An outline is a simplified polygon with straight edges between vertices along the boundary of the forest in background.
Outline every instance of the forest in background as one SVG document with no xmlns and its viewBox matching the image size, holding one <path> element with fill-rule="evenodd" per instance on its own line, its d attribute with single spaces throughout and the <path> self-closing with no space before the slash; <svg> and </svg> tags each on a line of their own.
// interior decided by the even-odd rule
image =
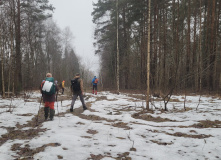
<svg viewBox="0 0 221 160">
<path fill-rule="evenodd" d="M 152 94 L 156 93 L 165 95 L 171 92 L 188 92 L 219 93 L 221 86 L 221 29 L 220 25 L 221 19 L 221 2 L 218 0 L 151 0 L 150 35 L 150 85 Z M 117 62 L 117 31 L 118 29 L 119 47 L 119 66 L 120 90 L 134 89 L 145 90 L 147 82 L 147 57 L 148 25 L 148 0 L 99 0 L 98 3 L 94 3 L 93 20 L 97 27 L 95 31 L 96 47 L 96 53 L 101 55 L 101 71 L 104 88 L 116 86 Z"/>
<path fill-rule="evenodd" d="M 189 92 L 220 93 L 221 83 L 221 16 L 221 2 L 217 0 L 151 0 L 150 37 L 150 85 L 152 94 L 166 94 L 174 92 Z M 87 76 L 91 77 L 91 73 L 85 67 L 80 64 L 80 60 L 76 55 L 71 42 L 73 36 L 68 27 L 63 30 L 52 20 L 53 6 L 49 4 L 48 0 L 0 0 L 0 74 L 0 89 L 3 96 L 5 92 L 18 93 L 21 91 L 38 88 L 40 83 L 47 72 L 52 72 L 54 77 L 60 82 L 64 80 L 68 81 L 73 77 L 73 73 L 80 72 L 85 80 L 89 80 Z M 147 84 L 147 55 L 148 11 L 149 5 L 148 0 L 99 0 L 94 4 L 94 10 L 92 13 L 93 21 L 96 25 L 94 33 L 96 52 L 101 58 L 101 69 L 99 78 L 102 85 L 102 89 L 113 89 L 117 88 L 117 38 L 119 43 L 119 85 L 121 90 L 141 90 L 145 91 Z"/>
<path fill-rule="evenodd" d="M 1 57 L 0 62 L 1 65 L 0 70 L 0 90 L 3 97 L 10 93 L 17 94 L 22 91 L 38 88 L 41 82 L 45 77 L 46 73 L 51 72 L 59 83 L 64 80 L 69 81 L 74 78 L 74 74 L 80 72 L 86 78 L 90 71 L 80 64 L 80 59 L 77 57 L 72 43 L 73 35 L 69 27 L 62 29 L 55 23 L 51 17 L 55 8 L 46 0 L 10 0 L 4 1 L 0 0 L 0 53 Z"/>
</svg>

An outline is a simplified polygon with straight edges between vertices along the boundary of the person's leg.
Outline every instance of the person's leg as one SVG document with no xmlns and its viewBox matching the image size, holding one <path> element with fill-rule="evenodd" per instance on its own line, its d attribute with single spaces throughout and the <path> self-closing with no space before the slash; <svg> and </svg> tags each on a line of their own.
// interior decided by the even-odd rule
<svg viewBox="0 0 221 160">
<path fill-rule="evenodd" d="M 47 120 L 49 111 L 49 107 L 48 102 L 45 102 L 44 112 L 45 120 Z"/>
<path fill-rule="evenodd" d="M 97 95 L 97 85 L 95 85 L 95 95 Z"/>
<path fill-rule="evenodd" d="M 64 92 L 64 88 L 62 88 L 62 95 Z"/>
<path fill-rule="evenodd" d="M 94 86 L 93 84 L 92 94 L 94 94 Z"/>
<path fill-rule="evenodd" d="M 50 120 L 53 120 L 55 112 L 54 107 L 54 102 L 49 102 L 50 112 Z"/>
<path fill-rule="evenodd" d="M 86 110 L 87 108 L 85 103 L 84 98 L 82 94 L 79 95 L 79 96 L 83 106 L 83 109 Z"/>
<path fill-rule="evenodd" d="M 74 94 L 72 98 L 72 101 L 70 111 L 73 112 L 73 108 L 76 100 L 78 96 L 77 94 Z"/>
</svg>

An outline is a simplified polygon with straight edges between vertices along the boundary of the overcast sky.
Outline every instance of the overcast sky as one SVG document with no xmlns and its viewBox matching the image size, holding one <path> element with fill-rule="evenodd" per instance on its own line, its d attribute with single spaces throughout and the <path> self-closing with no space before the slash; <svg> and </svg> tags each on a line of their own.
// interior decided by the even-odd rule
<svg viewBox="0 0 221 160">
<path fill-rule="evenodd" d="M 91 69 L 96 74 L 97 74 L 99 67 L 99 59 L 97 55 L 94 55 L 93 38 L 93 34 L 95 25 L 92 23 L 92 19 L 91 12 L 93 11 L 93 7 L 92 2 L 97 2 L 97 0 L 49 0 L 49 3 L 53 5 L 55 8 L 53 15 L 53 18 L 60 28 L 63 29 L 68 26 L 74 35 L 73 46 L 77 55 L 81 57 L 81 59 L 86 66 L 86 67 Z"/>
</svg>

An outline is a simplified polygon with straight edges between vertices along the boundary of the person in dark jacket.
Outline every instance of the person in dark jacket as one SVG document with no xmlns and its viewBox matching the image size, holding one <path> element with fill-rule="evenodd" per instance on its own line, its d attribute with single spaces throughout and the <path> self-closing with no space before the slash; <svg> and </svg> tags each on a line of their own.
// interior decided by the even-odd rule
<svg viewBox="0 0 221 160">
<path fill-rule="evenodd" d="M 81 74 L 77 73 L 74 78 L 75 79 L 71 80 L 71 89 L 73 94 L 72 101 L 71 105 L 70 112 L 73 112 L 73 108 L 76 100 L 79 95 L 84 111 L 85 110 L 87 109 L 84 99 L 83 94 L 84 89 L 83 88 L 83 81 L 80 77 L 80 75 Z"/>
<path fill-rule="evenodd" d="M 50 114 L 50 120 L 53 120 L 55 112 L 54 108 L 54 104 L 57 97 L 56 96 L 56 92 L 58 92 L 58 87 L 56 83 L 53 83 L 54 82 L 54 78 L 53 78 L 51 73 L 47 73 L 46 76 L 45 82 L 44 80 L 41 85 L 41 90 L 43 98 L 44 104 L 45 102 L 44 112 L 45 120 L 49 119 L 48 118 L 49 112 Z M 53 87 L 53 91 L 50 95 L 50 93 L 46 93 L 47 88 L 45 91 L 46 85 L 46 81 L 51 81 L 54 86 L 51 87 Z"/>
</svg>

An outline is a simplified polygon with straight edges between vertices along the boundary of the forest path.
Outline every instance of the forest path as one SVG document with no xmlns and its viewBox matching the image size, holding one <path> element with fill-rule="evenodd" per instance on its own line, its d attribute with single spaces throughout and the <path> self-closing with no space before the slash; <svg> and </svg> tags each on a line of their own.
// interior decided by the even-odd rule
<svg viewBox="0 0 221 160">
<path fill-rule="evenodd" d="M 192 100 L 187 101 L 188 110 L 184 111 L 182 105 L 183 102 L 176 99 L 176 102 L 170 106 L 170 111 L 166 112 L 161 109 L 148 112 L 143 108 L 142 95 L 130 95 L 126 94 L 116 95 L 109 92 L 103 92 L 98 95 L 86 94 L 85 100 L 88 110 L 83 111 L 82 105 L 78 97 L 75 105 L 74 112 L 70 112 L 71 96 L 59 94 L 57 103 L 55 101 L 55 116 L 53 121 L 44 121 L 44 108 L 43 104 L 37 103 L 36 99 L 40 102 L 39 96 L 28 100 L 24 106 L 20 105 L 24 110 L 17 108 L 11 114 L 20 118 L 25 119 L 32 116 L 29 120 L 22 124 L 18 122 L 15 127 L 0 127 L 8 131 L 0 137 L 0 147 L 9 145 L 11 143 L 10 151 L 16 152 L 17 156 L 15 158 L 25 157 L 32 160 L 34 156 L 44 153 L 47 148 L 60 148 L 66 152 L 73 152 L 70 142 L 66 143 L 66 140 L 61 140 L 55 135 L 61 135 L 65 138 L 75 137 L 71 142 L 72 146 L 79 147 L 79 155 L 81 150 L 87 150 L 91 153 L 87 159 L 100 159 L 104 158 L 125 159 L 129 160 L 133 157 L 144 159 L 158 156 L 153 153 L 145 154 L 143 150 L 153 147 L 161 148 L 163 154 L 165 150 L 170 150 L 171 155 L 174 154 L 179 158 L 183 156 L 183 149 L 186 153 L 188 158 L 191 158 L 193 153 L 187 152 L 192 149 L 197 157 L 202 156 L 201 152 L 205 145 L 210 152 L 206 156 L 213 155 L 213 157 L 219 157 L 216 150 L 211 151 L 214 147 L 219 148 L 217 141 L 221 140 L 220 135 L 215 132 L 210 132 L 221 127 L 221 121 L 216 120 L 220 115 L 220 108 L 218 100 L 205 98 L 199 108 L 199 111 L 195 111 L 196 104 L 192 102 L 198 101 L 198 97 L 191 97 Z M 35 105 L 35 111 L 39 108 L 39 112 L 31 112 L 24 109 L 32 105 Z M 99 148 L 101 154 L 94 154 L 93 149 Z M 59 154 L 57 159 L 61 159 L 66 154 Z M 212 118 L 210 120 L 205 120 L 205 115 Z M 160 106 L 159 101 L 154 101 L 158 107 Z M 36 141 L 37 138 L 37 147 L 33 147 Z M 48 140 L 40 143 L 42 139 Z M 105 152 L 106 148 L 108 148 L 108 152 Z M 23 104 L 21 99 L 19 103 Z M 185 138 L 185 146 L 183 142 Z"/>
</svg>

